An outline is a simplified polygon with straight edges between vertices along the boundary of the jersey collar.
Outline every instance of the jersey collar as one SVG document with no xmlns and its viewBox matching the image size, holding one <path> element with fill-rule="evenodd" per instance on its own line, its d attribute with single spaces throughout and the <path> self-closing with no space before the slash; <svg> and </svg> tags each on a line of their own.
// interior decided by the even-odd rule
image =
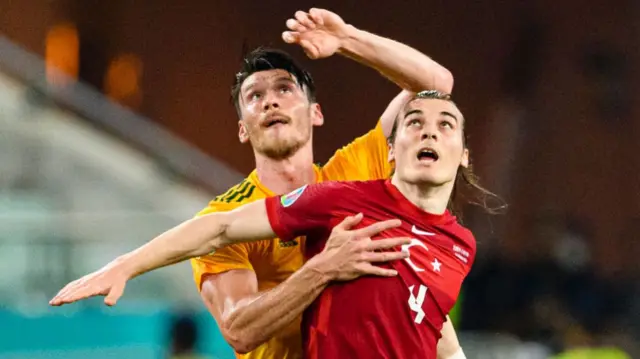
<svg viewBox="0 0 640 359">
<path fill-rule="evenodd" d="M 257 173 L 257 169 L 254 169 L 248 176 L 249 181 L 255 185 L 257 189 L 264 193 L 266 197 L 271 197 L 280 194 L 276 194 L 264 185 L 259 179 Z M 321 169 L 318 165 L 314 164 L 313 168 L 315 176 L 315 183 L 322 181 Z"/>
</svg>

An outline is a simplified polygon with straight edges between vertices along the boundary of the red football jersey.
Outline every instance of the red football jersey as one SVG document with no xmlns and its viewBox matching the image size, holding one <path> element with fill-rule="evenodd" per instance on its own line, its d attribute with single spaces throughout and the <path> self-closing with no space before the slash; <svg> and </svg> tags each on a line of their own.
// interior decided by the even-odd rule
<svg viewBox="0 0 640 359">
<path fill-rule="evenodd" d="M 284 241 L 306 234 L 305 256 L 310 257 L 322 251 L 333 227 L 349 215 L 363 213 L 364 218 L 359 226 L 363 227 L 375 222 L 390 219 L 401 219 L 402 226 L 385 232 L 375 239 L 394 237 L 413 237 L 412 243 L 396 249 L 410 251 L 410 258 L 380 265 L 397 269 L 399 276 L 391 278 L 369 276 L 346 282 L 337 282 L 330 284 L 305 312 L 302 327 L 305 356 L 310 359 L 341 358 L 435 359 L 437 342 L 446 316 L 456 302 L 463 280 L 469 272 L 475 257 L 476 247 L 474 238 L 470 231 L 460 225 L 450 213 L 435 215 L 424 212 L 405 198 L 389 180 L 360 182 L 329 182 L 301 187 L 287 195 L 267 199 L 266 203 L 269 220 L 276 234 Z"/>
</svg>

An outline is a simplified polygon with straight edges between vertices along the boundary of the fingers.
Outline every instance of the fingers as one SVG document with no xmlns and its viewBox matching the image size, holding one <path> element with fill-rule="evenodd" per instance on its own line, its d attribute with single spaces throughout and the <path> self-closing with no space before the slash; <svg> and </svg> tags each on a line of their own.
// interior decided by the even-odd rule
<svg viewBox="0 0 640 359">
<path fill-rule="evenodd" d="M 302 11 L 296 11 L 295 15 L 295 19 L 302 25 L 308 29 L 311 30 L 316 28 L 316 24 L 315 23 L 307 13 Z"/>
<path fill-rule="evenodd" d="M 372 237 L 386 230 L 398 227 L 403 223 L 397 219 L 391 219 L 393 220 L 388 220 L 375 223 L 363 228 L 354 231 L 354 234 L 359 237 Z"/>
<path fill-rule="evenodd" d="M 299 43 L 306 55 L 311 59 L 315 59 L 319 58 L 319 52 L 318 48 L 309 41 L 307 40 L 300 40 Z"/>
<path fill-rule="evenodd" d="M 397 270 L 378 267 L 370 264 L 366 264 L 359 268 L 362 274 L 365 275 L 371 275 L 389 277 L 397 276 L 398 274 Z"/>
<path fill-rule="evenodd" d="M 69 290 L 71 286 L 72 286 L 77 282 L 71 282 L 64 287 L 50 300 L 49 304 L 54 306 L 58 306 L 62 304 L 62 299 L 66 294 Z"/>
<path fill-rule="evenodd" d="M 309 13 L 302 11 L 298 11 L 294 14 L 294 18 L 291 18 L 286 21 L 286 26 L 291 30 L 297 32 L 303 32 L 313 30 L 317 28 L 317 26 L 324 24 L 319 9 L 311 9 Z"/>
<path fill-rule="evenodd" d="M 292 19 L 288 19 L 286 22 L 286 24 L 287 28 L 293 31 L 298 32 L 303 32 L 308 31 L 308 29 L 297 21 L 298 20 Z"/>
<path fill-rule="evenodd" d="M 388 262 L 398 260 L 404 259 L 409 257 L 409 253 L 400 251 L 398 252 L 367 252 L 363 253 L 362 259 L 367 262 L 372 263 Z"/>
<path fill-rule="evenodd" d="M 65 304 L 69 304 L 77 301 L 101 294 L 101 293 L 88 286 L 83 283 L 72 283 L 72 285 L 66 287 L 57 295 L 50 301 L 50 305 L 55 306 L 60 306 Z"/>
<path fill-rule="evenodd" d="M 390 249 L 407 244 L 411 244 L 411 238 L 407 237 L 401 237 L 399 238 L 388 238 L 380 239 L 368 242 L 366 246 L 366 250 L 372 251 L 386 249 Z"/>
<path fill-rule="evenodd" d="M 282 33 L 282 39 L 287 43 L 291 44 L 295 43 L 299 41 L 300 36 L 299 32 L 291 31 L 286 31 Z"/>
<path fill-rule="evenodd" d="M 343 219 L 344 220 L 334 227 L 334 231 L 335 229 L 342 230 L 348 230 L 362 221 L 363 215 L 362 213 L 358 213 L 357 215 L 345 217 L 347 218 Z"/>
<path fill-rule="evenodd" d="M 50 300 L 50 305 L 54 306 L 58 306 L 71 303 L 94 296 L 105 295 L 109 293 L 111 285 L 105 285 L 105 282 L 100 280 L 100 275 L 93 273 L 70 283 L 63 288 L 55 297 Z"/>
<path fill-rule="evenodd" d="M 321 11 L 319 9 L 315 8 L 311 8 L 309 11 L 309 17 L 310 17 L 312 21 L 314 21 L 317 26 L 321 26 L 325 24 L 321 15 Z"/>
<path fill-rule="evenodd" d="M 105 298 L 104 303 L 109 306 L 112 306 L 116 304 L 118 300 L 122 295 L 124 291 L 125 287 L 126 284 L 122 283 L 124 284 L 118 284 L 113 287 Z"/>
<path fill-rule="evenodd" d="M 296 31 L 286 31 L 282 33 L 282 38 L 285 42 L 290 44 L 297 43 L 303 48 L 303 50 L 308 57 L 312 59 L 317 59 L 319 56 L 319 51 L 317 47 L 309 41 L 301 39 L 300 32 Z"/>
</svg>

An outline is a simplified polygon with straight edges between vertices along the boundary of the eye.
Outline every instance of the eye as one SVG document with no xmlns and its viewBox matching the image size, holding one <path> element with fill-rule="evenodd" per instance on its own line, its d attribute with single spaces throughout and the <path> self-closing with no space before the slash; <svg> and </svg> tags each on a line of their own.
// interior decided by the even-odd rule
<svg viewBox="0 0 640 359">
<path fill-rule="evenodd" d="M 418 118 L 413 118 L 415 119 L 411 119 L 407 122 L 407 126 L 409 127 L 414 126 L 420 126 L 421 124 L 421 120 Z"/>
<path fill-rule="evenodd" d="M 289 86 L 285 85 L 284 85 L 280 87 L 279 90 L 282 93 L 289 93 L 291 92 L 291 88 Z"/>
<path fill-rule="evenodd" d="M 263 95 L 259 92 L 253 92 L 248 95 L 248 99 L 251 101 L 259 100 L 262 96 Z"/>
<path fill-rule="evenodd" d="M 455 127 L 453 125 L 450 121 L 444 120 L 443 121 L 442 120 L 440 124 L 443 128 L 444 127 L 452 129 Z"/>
</svg>

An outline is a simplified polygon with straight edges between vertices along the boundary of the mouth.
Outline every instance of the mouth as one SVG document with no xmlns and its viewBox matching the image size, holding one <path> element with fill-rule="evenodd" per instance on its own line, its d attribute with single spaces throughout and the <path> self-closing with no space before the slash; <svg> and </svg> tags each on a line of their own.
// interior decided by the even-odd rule
<svg viewBox="0 0 640 359">
<path fill-rule="evenodd" d="M 439 158 L 437 151 L 431 148 L 426 147 L 419 150 L 417 155 L 417 159 L 421 162 L 434 162 L 438 160 Z"/>
<path fill-rule="evenodd" d="M 267 128 L 279 126 L 277 125 L 285 125 L 289 123 L 289 119 L 285 116 L 281 115 L 274 115 L 267 117 L 265 121 L 263 121 L 263 126 Z"/>
</svg>

